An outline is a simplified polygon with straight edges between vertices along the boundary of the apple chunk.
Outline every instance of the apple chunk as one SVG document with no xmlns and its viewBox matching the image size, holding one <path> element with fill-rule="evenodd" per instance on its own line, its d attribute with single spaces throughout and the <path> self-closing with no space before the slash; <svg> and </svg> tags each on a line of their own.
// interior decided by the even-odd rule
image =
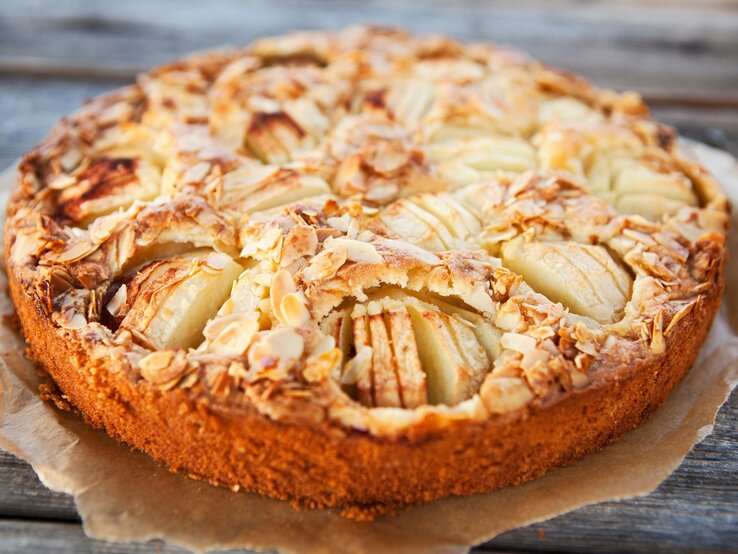
<svg viewBox="0 0 738 554">
<path fill-rule="evenodd" d="M 143 268 L 128 285 L 128 310 L 119 327 L 131 331 L 157 349 L 171 349 L 194 347 L 202 340 L 202 333 L 207 321 L 215 315 L 219 308 L 228 297 L 233 283 L 242 271 L 242 267 L 227 255 L 213 252 L 198 253 L 179 256 L 172 259 L 154 262 Z"/>
<path fill-rule="evenodd" d="M 505 244 L 502 250 L 503 264 L 522 276 L 531 287 L 555 302 L 559 302 L 576 314 L 587 316 L 601 323 L 612 323 L 622 311 L 629 297 L 631 281 L 625 270 L 616 263 L 604 247 L 567 242 L 558 243 L 538 242 L 525 242 L 519 238 Z"/>
<path fill-rule="evenodd" d="M 432 404 L 439 404 L 455 405 L 473 395 L 482 379 L 478 379 L 479 374 L 483 377 L 489 367 L 489 363 L 485 354 L 474 338 L 473 332 L 467 333 L 458 330 L 459 325 L 452 323 L 453 318 L 446 314 L 410 304 L 408 308 L 414 328 L 420 360 L 427 377 L 428 401 Z M 467 348 L 470 342 L 475 345 L 474 355 L 465 357 L 461 351 L 460 344 Z"/>
</svg>

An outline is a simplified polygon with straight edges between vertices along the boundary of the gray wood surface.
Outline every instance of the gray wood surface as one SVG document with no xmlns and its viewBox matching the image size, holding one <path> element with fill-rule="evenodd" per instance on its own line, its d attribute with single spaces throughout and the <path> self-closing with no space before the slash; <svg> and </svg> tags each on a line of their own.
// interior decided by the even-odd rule
<svg viewBox="0 0 738 554">
<path fill-rule="evenodd" d="M 620 6 L 613 2 L 484 2 L 480 0 L 419 2 L 382 0 L 277 0 L 189 2 L 170 0 L 129 0 L 122 2 L 31 0 L 0 0 L 0 169 L 10 164 L 44 135 L 57 118 L 75 109 L 84 99 L 125 83 L 138 71 L 193 50 L 225 44 L 243 44 L 261 35 L 297 28 L 335 27 L 367 21 L 405 25 L 419 31 L 445 32 L 461 38 L 493 40 L 517 46 L 545 60 L 586 75 L 599 84 L 620 89 L 633 88 L 643 92 L 651 102 L 656 118 L 676 126 L 684 135 L 716 145 L 738 156 L 738 6 L 730 0 L 716 0 L 698 5 L 689 1 L 628 2 Z M 481 552 L 738 552 L 738 394 L 734 394 L 719 413 L 714 433 L 693 450 L 679 469 L 653 493 L 643 498 L 586 507 L 547 521 L 508 532 L 475 550 Z M 26 463 L 0 450 L 0 552 L 182 552 L 159 541 L 141 545 L 103 543 L 85 538 L 71 497 L 46 490 Z"/>
</svg>

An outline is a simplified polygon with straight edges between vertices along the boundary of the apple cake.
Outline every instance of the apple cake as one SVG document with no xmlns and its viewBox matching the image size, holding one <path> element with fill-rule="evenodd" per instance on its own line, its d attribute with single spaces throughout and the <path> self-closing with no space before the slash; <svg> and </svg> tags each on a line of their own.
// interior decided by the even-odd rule
<svg viewBox="0 0 738 554">
<path fill-rule="evenodd" d="M 4 243 L 10 287 L 31 354 L 47 371 L 63 398 L 91 424 L 186 475 L 310 507 L 340 507 L 347 516 L 366 519 L 414 503 L 484 492 L 528 480 L 599 449 L 636 426 L 658 407 L 692 364 L 721 302 L 729 204 L 712 175 L 678 148 L 675 131 L 653 121 L 638 94 L 607 91 L 504 47 L 366 26 L 336 32 L 303 32 L 259 40 L 246 48 L 201 53 L 141 75 L 135 84 L 90 101 L 24 156 L 9 204 Z"/>
</svg>

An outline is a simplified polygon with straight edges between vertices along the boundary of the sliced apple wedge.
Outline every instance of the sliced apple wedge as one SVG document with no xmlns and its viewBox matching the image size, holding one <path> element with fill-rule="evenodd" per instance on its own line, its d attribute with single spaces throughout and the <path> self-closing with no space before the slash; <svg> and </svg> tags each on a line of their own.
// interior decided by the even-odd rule
<svg viewBox="0 0 738 554">
<path fill-rule="evenodd" d="M 441 192 L 443 193 L 426 193 L 411 197 L 411 200 L 428 212 L 436 216 L 456 239 L 463 240 L 478 236 L 482 229 L 480 220 L 449 193 Z"/>
<path fill-rule="evenodd" d="M 403 406 L 410 409 L 428 403 L 426 377 L 421 364 L 417 346 L 417 340 L 413 329 L 411 317 L 406 307 L 398 302 L 385 302 L 384 315 L 395 358 L 397 374 L 400 385 Z"/>
<path fill-rule="evenodd" d="M 675 214 L 682 206 L 699 206 L 699 200 L 689 179 L 681 173 L 657 170 L 643 163 L 629 158 L 621 157 L 610 158 L 601 156 L 593 161 L 587 173 L 591 191 L 623 213 L 640 215 L 650 220 L 659 220 L 665 215 Z"/>
<path fill-rule="evenodd" d="M 294 171 L 273 166 L 243 167 L 224 175 L 219 203 L 219 207 L 250 213 L 277 208 L 286 204 L 310 197 L 327 194 L 331 192 L 329 185 L 321 178 L 314 176 L 300 174 Z"/>
<path fill-rule="evenodd" d="M 694 206 L 698 204 L 698 200 L 693 190 L 690 181 L 682 174 L 658 172 L 641 164 L 630 163 L 615 169 L 612 188 L 618 195 L 629 194 L 653 194 Z"/>
<path fill-rule="evenodd" d="M 153 262 L 141 270 L 127 287 L 129 307 L 120 327 L 129 330 L 158 349 L 186 348 L 196 346 L 203 338 L 202 333 L 208 319 L 214 316 L 223 302 L 227 299 L 234 281 L 242 271 L 242 267 L 227 255 L 213 252 L 198 252 L 163 261 Z"/>
<path fill-rule="evenodd" d="M 393 203 L 378 214 L 377 219 L 370 224 L 370 229 L 381 234 L 394 235 L 405 241 L 431 251 L 442 251 L 448 249 L 438 232 L 438 228 L 443 226 L 440 222 L 430 223 L 424 219 L 417 216 L 415 212 L 407 208 L 408 202 L 404 199 Z"/>
<path fill-rule="evenodd" d="M 354 342 L 354 346 L 358 357 L 358 353 L 368 348 L 372 355 L 370 362 L 370 368 L 373 363 L 373 352 L 371 346 L 371 339 L 366 308 L 364 305 L 357 304 L 354 308 L 351 315 L 352 326 Z M 355 378 L 355 383 L 358 399 L 360 403 L 366 406 L 374 406 L 373 384 L 372 371 L 359 371 Z"/>
<path fill-rule="evenodd" d="M 490 360 L 494 360 L 500 354 L 500 343 L 501 331 L 495 327 L 476 312 L 454 305 L 439 298 L 426 299 L 426 302 L 435 306 L 445 313 L 462 319 L 472 324 L 472 327 L 477 338 Z"/>
<path fill-rule="evenodd" d="M 631 282 L 630 278 L 624 269 L 614 261 L 606 249 L 600 246 L 587 245 L 570 242 L 555 243 L 539 242 L 526 242 L 520 238 L 504 244 L 502 251 L 503 264 L 522 276 L 531 287 L 555 302 L 559 302 L 576 314 L 590 317 L 601 323 L 613 323 L 628 300 Z"/>
<path fill-rule="evenodd" d="M 430 403 L 454 405 L 473 396 L 478 390 L 500 350 L 500 332 L 480 315 L 435 298 L 424 299 L 397 288 L 391 287 L 370 295 L 368 302 L 336 311 L 322 323 L 323 331 L 332 335 L 344 354 L 342 382 L 347 391 L 355 392 L 358 400 L 368 406 L 413 408 Z"/>
<path fill-rule="evenodd" d="M 465 367 L 467 374 L 467 394 L 467 398 L 477 391 L 489 369 L 491 364 L 484 349 L 478 340 L 471 323 L 458 316 L 450 316 L 444 313 L 447 327 L 453 336 L 455 343 L 465 362 Z"/>
<path fill-rule="evenodd" d="M 684 202 L 668 198 L 655 194 L 622 194 L 614 198 L 612 203 L 616 209 L 622 213 L 639 215 L 651 221 L 659 221 L 664 215 L 672 215 L 676 213 L 685 206 Z"/>
<path fill-rule="evenodd" d="M 367 310 L 372 350 L 372 363 L 373 389 L 375 405 L 386 407 L 401 407 L 400 386 L 389 336 L 384 320 L 383 309 L 379 302 L 368 302 Z"/>
<path fill-rule="evenodd" d="M 430 160 L 437 165 L 439 173 L 445 177 L 457 187 L 480 182 L 496 177 L 512 176 L 537 167 L 538 163 L 536 151 L 528 141 L 520 138 L 504 136 L 468 137 L 460 138 L 448 138 L 427 146 L 425 150 Z"/>
<path fill-rule="evenodd" d="M 467 361 L 463 357 L 451 332 L 448 327 L 449 316 L 438 312 L 415 306 L 409 304 L 408 309 L 411 316 L 417 342 L 419 356 L 427 378 L 428 400 L 430 404 L 438 404 L 455 405 L 476 393 L 474 381 L 470 377 Z"/>
<path fill-rule="evenodd" d="M 79 225 L 86 226 L 97 218 L 128 207 L 136 200 L 147 201 L 154 199 L 160 192 L 161 170 L 155 165 L 142 157 L 136 158 L 117 157 L 119 158 L 103 158 L 93 162 L 77 177 L 77 183 L 61 191 L 58 201 L 61 213 Z"/>
<path fill-rule="evenodd" d="M 394 236 L 431 251 L 439 251 L 462 248 L 469 248 L 470 244 L 481 231 L 481 221 L 449 193 L 423 193 L 396 201 L 380 212 L 369 227 L 376 232 Z"/>
</svg>

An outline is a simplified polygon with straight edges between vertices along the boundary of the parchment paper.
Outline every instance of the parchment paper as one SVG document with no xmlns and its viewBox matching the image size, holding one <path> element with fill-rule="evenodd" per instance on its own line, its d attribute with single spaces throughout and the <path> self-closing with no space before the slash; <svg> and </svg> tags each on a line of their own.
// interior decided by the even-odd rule
<svg viewBox="0 0 738 554">
<path fill-rule="evenodd" d="M 672 394 L 669 401 L 648 422 L 601 452 L 524 485 L 507 488 L 491 494 L 442 500 L 363 524 L 346 520 L 333 511 L 294 511 L 288 504 L 245 493 L 236 493 L 170 473 L 145 456 L 113 441 L 100 431 L 93 430 L 75 416 L 38 399 L 38 378 L 32 365 L 23 357 L 24 342 L 8 325 L 0 326 L 0 446 L 29 461 L 44 483 L 52 489 L 73 494 L 87 534 L 95 538 L 119 541 L 144 541 L 155 537 L 197 551 L 219 548 L 245 547 L 314 554 L 333 551 L 363 553 L 386 552 L 451 554 L 467 552 L 471 545 L 485 541 L 508 529 L 547 519 L 582 505 L 648 494 L 676 469 L 692 447 L 712 431 L 716 413 L 738 381 L 738 218 L 733 214 L 727 279 L 728 289 L 722 307 L 694 368 Z M 690 146 L 699 159 L 718 176 L 734 204 L 738 206 L 738 162 L 724 153 L 699 144 Z M 2 292 L 0 304 L 3 313 L 13 312 L 9 298 Z"/>
</svg>

